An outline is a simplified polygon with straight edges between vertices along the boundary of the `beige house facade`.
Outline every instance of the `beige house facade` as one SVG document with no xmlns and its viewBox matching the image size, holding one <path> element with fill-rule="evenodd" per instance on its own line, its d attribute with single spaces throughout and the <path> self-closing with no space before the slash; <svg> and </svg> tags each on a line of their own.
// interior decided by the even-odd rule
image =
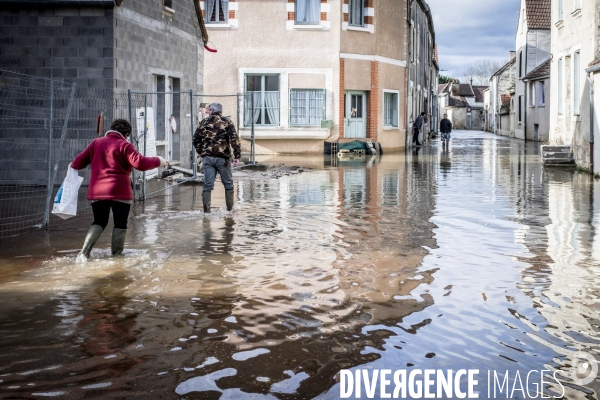
<svg viewBox="0 0 600 400">
<path fill-rule="evenodd" d="M 200 0 L 210 40 L 209 45 L 217 49 L 217 53 L 207 53 L 204 62 L 204 90 L 206 101 L 222 99 L 225 115 L 237 115 L 241 139 L 250 139 L 253 122 L 257 154 L 322 153 L 325 141 L 352 139 L 378 141 L 384 150 L 398 150 L 406 145 L 407 39 L 407 0 L 276 0 L 267 2 L 223 0 Z M 221 98 L 212 95 L 230 95 L 243 93 L 236 105 L 235 97 Z"/>
</svg>

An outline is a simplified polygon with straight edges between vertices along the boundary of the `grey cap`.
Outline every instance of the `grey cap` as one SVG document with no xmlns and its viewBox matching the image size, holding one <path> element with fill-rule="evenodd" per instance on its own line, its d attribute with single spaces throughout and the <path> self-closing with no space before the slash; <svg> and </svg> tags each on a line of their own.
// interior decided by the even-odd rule
<svg viewBox="0 0 600 400">
<path fill-rule="evenodd" d="M 209 103 L 208 109 L 209 107 L 212 111 L 213 112 L 222 112 L 222 104 L 220 103 L 214 102 L 210 104 Z"/>
</svg>

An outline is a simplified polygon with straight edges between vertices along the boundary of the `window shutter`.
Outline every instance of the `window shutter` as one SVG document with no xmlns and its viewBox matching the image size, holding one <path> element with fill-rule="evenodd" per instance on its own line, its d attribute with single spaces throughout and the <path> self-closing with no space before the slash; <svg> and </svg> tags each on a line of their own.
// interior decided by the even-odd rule
<svg viewBox="0 0 600 400">
<path fill-rule="evenodd" d="M 573 77 L 574 77 L 573 81 L 574 87 L 573 86 L 574 106 L 574 114 L 579 116 L 580 112 L 580 107 L 581 103 L 580 94 L 580 52 L 575 52 L 574 57 L 574 66 Z"/>
<path fill-rule="evenodd" d="M 564 0 L 558 0 L 558 21 L 562 21 L 564 18 Z"/>
<path fill-rule="evenodd" d="M 558 113 L 561 114 L 563 113 L 563 59 L 561 58 L 558 62 Z"/>
</svg>

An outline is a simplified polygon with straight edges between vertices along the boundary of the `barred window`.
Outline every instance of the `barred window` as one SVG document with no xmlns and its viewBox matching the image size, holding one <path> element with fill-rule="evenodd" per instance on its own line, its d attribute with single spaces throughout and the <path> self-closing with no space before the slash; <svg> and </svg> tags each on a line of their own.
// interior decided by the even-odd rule
<svg viewBox="0 0 600 400">
<path fill-rule="evenodd" d="M 325 90 L 321 89 L 290 89 L 290 125 L 321 125 L 321 120 L 325 120 Z"/>
<path fill-rule="evenodd" d="M 384 92 L 384 126 L 393 127 L 398 127 L 398 93 Z"/>
</svg>

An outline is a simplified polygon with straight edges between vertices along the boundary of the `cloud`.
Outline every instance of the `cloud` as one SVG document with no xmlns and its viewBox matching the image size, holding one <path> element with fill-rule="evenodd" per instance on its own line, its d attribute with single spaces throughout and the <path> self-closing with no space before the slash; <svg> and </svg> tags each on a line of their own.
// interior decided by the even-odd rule
<svg viewBox="0 0 600 400">
<path fill-rule="evenodd" d="M 521 0 L 428 0 L 433 17 L 440 64 L 440 68 L 444 70 L 441 74 L 457 77 L 463 76 L 468 65 L 476 60 L 487 59 L 502 63 L 507 62 L 509 51 L 515 49 L 515 40 Z"/>
</svg>

